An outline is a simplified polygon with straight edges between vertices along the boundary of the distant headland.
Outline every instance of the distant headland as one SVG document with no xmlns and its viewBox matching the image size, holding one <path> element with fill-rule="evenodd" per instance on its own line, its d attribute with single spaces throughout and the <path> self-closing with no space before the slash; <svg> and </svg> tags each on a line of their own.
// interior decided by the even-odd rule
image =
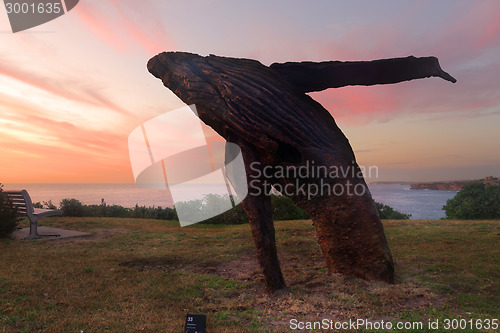
<svg viewBox="0 0 500 333">
<path fill-rule="evenodd" d="M 472 183 L 482 183 L 496 186 L 500 186 L 500 179 L 495 177 L 487 177 L 482 179 L 477 180 L 455 181 L 443 182 L 421 183 L 415 183 L 411 184 L 410 189 L 415 190 L 432 190 L 453 191 L 460 191 L 464 185 Z"/>
</svg>

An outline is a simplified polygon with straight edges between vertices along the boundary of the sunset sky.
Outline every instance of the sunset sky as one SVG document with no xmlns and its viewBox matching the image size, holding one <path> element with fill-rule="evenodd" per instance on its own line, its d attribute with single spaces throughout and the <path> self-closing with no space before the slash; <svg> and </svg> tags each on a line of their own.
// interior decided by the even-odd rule
<svg viewBox="0 0 500 333">
<path fill-rule="evenodd" d="M 147 60 L 161 51 L 180 51 L 257 59 L 266 65 L 284 61 L 367 60 L 414 55 L 438 57 L 443 68 L 459 81 L 455 84 L 436 78 L 406 82 L 394 85 L 332 89 L 311 95 L 329 110 L 352 144 L 359 164 L 379 167 L 379 178 L 369 181 L 416 181 L 472 179 L 500 175 L 500 0 L 468 1 L 218 1 L 82 0 L 73 10 L 53 21 L 26 31 L 12 34 L 4 6 L 0 6 L 0 183 L 134 183 L 128 152 L 128 135 L 143 122 L 165 112 L 183 106 L 182 102 L 146 70 Z"/>
</svg>

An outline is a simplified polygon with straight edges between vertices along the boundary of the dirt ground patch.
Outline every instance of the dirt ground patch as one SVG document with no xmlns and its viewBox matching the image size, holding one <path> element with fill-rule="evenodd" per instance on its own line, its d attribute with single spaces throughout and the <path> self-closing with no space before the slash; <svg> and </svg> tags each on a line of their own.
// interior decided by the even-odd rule
<svg viewBox="0 0 500 333">
<path fill-rule="evenodd" d="M 318 317 L 334 317 L 338 320 L 351 317 L 355 313 L 369 311 L 372 302 L 389 310 L 395 307 L 402 311 L 410 311 L 418 308 L 440 306 L 444 301 L 427 287 L 409 282 L 401 282 L 393 284 L 363 280 L 338 274 L 328 274 L 320 252 L 307 260 L 303 257 L 295 255 L 281 255 L 280 260 L 284 277 L 287 283 L 287 288 L 269 296 L 264 287 L 264 279 L 257 261 L 255 250 L 251 250 L 239 255 L 237 259 L 221 262 L 211 261 L 187 262 L 181 257 L 160 258 L 155 257 L 122 262 L 120 266 L 142 271 L 147 270 L 169 272 L 178 272 L 214 275 L 253 285 L 256 298 L 256 304 L 243 306 L 239 309 L 255 308 L 268 314 L 278 314 L 280 318 L 297 318 L 297 316 Z M 283 327 L 283 319 L 276 321 L 276 326 Z M 298 293 L 305 296 L 297 298 Z M 338 306 L 339 301 L 343 306 Z"/>
</svg>

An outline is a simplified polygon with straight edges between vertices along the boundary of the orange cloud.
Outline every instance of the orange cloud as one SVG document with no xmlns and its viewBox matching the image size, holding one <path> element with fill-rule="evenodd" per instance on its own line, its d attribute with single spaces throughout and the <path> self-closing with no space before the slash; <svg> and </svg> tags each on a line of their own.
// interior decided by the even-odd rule
<svg viewBox="0 0 500 333">
<path fill-rule="evenodd" d="M 54 95 L 72 101 L 100 107 L 105 107 L 122 114 L 129 114 L 129 112 L 102 95 L 98 91 L 91 89 L 91 82 L 84 85 L 73 78 L 66 79 L 64 78 L 57 78 L 45 76 L 34 71 L 19 68 L 9 61 L 4 58 L 0 60 L 0 74 L 11 78 Z"/>
<path fill-rule="evenodd" d="M 22 113 L 2 113 L 3 117 L 0 121 L 4 130 L 0 134 L 0 142 L 3 147 L 9 147 L 0 151 L 0 159 L 5 162 L 0 165 L 0 172 L 3 182 L 73 182 L 78 180 L 92 182 L 132 182 L 132 176 L 129 165 L 126 140 L 122 135 L 108 132 L 82 128 L 63 121 L 58 121 L 41 116 L 36 116 L 32 110 L 30 114 Z"/>
</svg>

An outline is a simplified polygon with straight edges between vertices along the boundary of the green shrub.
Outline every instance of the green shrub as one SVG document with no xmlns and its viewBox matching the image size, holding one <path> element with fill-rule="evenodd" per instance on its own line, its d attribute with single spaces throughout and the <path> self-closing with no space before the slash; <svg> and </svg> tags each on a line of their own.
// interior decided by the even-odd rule
<svg viewBox="0 0 500 333">
<path fill-rule="evenodd" d="M 8 196 L 3 193 L 2 184 L 0 184 L 0 238 L 8 237 L 16 229 L 18 221 L 20 220 L 20 216 L 17 210 L 13 207 L 11 202 L 8 197 Z"/>
<path fill-rule="evenodd" d="M 201 200 L 194 200 L 176 203 L 177 208 L 182 208 L 184 212 L 192 213 L 191 220 L 200 220 L 203 216 L 212 215 L 217 211 L 221 211 L 228 199 L 228 195 L 209 194 Z M 271 202 L 274 221 L 283 220 L 292 220 L 309 219 L 309 217 L 303 209 L 299 207 L 288 197 L 280 195 L 271 195 Z M 202 223 L 211 224 L 224 224 L 228 225 L 235 224 L 243 224 L 249 222 L 241 204 L 223 213 L 202 221 Z M 375 203 L 381 219 L 409 219 L 412 215 L 398 212 L 389 206 L 377 202 Z"/>
<path fill-rule="evenodd" d="M 166 220 L 178 220 L 175 209 L 167 207 L 166 208 L 158 207 L 149 207 L 136 205 L 134 208 L 128 208 L 117 205 L 107 205 L 103 198 L 100 205 L 84 205 L 79 200 L 71 198 L 73 199 L 63 199 L 60 204 L 60 209 L 63 210 L 63 215 L 67 216 L 88 217 L 108 217 L 131 218 L 159 219 Z M 51 201 L 47 202 L 44 202 L 44 205 L 37 203 L 34 204 L 35 208 L 46 208 L 50 207 Z"/>
<path fill-rule="evenodd" d="M 204 216 L 210 216 L 221 210 L 227 205 L 228 195 L 209 194 L 201 200 L 194 200 L 176 203 L 176 207 L 193 214 L 189 217 L 193 220 L 199 220 Z M 291 199 L 285 196 L 271 195 L 271 200 L 273 215 L 273 220 L 290 220 L 309 219 L 308 215 L 299 207 L 295 205 Z M 231 209 L 206 220 L 203 220 L 202 223 L 211 224 L 223 224 L 227 225 L 236 224 L 244 224 L 248 222 L 248 219 L 242 205 L 240 203 Z"/>
<path fill-rule="evenodd" d="M 167 208 L 158 207 L 156 208 L 157 212 L 157 219 L 166 220 L 178 220 L 178 218 L 176 210 L 173 208 L 165 207 Z"/>
<path fill-rule="evenodd" d="M 212 224 L 244 224 L 248 222 L 247 216 L 246 215 L 241 204 L 239 204 L 221 214 L 216 215 L 209 219 L 203 221 L 203 223 Z M 234 198 L 227 195 L 208 194 L 204 197 L 203 202 L 203 207 L 202 209 L 204 214 L 213 215 L 222 210 L 226 207 L 228 200 L 231 200 L 231 203 L 234 203 Z"/>
<path fill-rule="evenodd" d="M 136 218 L 158 219 L 167 220 L 178 220 L 177 214 L 174 208 L 165 207 L 167 208 L 157 207 L 152 207 L 140 206 L 136 204 L 136 205 L 133 209 L 129 209 L 129 217 Z"/>
<path fill-rule="evenodd" d="M 50 199 L 48 202 L 44 201 L 43 204 L 39 202 L 32 203 L 34 208 L 47 209 L 56 210 L 57 208 L 52 202 Z"/>
<path fill-rule="evenodd" d="M 33 205 L 34 208 L 42 209 L 44 208 L 42 203 L 38 202 L 34 202 Z"/>
<path fill-rule="evenodd" d="M 296 205 L 291 199 L 285 196 L 281 195 L 271 195 L 271 201 L 273 212 L 273 220 L 292 220 L 309 219 L 309 217 L 305 211 L 301 208 Z"/>
<path fill-rule="evenodd" d="M 249 222 L 241 204 L 239 204 L 221 214 L 216 213 L 227 207 L 228 201 L 231 198 L 227 195 L 209 194 L 202 199 L 180 202 L 176 202 L 176 208 L 181 209 L 185 212 L 189 213 L 191 215 L 186 217 L 186 221 L 196 221 L 203 220 L 202 223 L 209 224 L 223 224 L 227 225 L 234 224 L 243 224 Z M 202 220 L 205 216 L 213 216 L 211 215 L 218 214 L 208 219 Z"/>
<path fill-rule="evenodd" d="M 395 210 L 391 207 L 387 205 L 385 205 L 381 203 L 375 202 L 376 207 L 378 211 L 379 215 L 381 219 L 409 219 L 411 216 L 411 214 L 406 214 L 399 212 Z"/>
<path fill-rule="evenodd" d="M 496 186 L 479 183 L 472 183 L 464 186 L 461 191 L 458 192 L 455 197 L 447 201 L 446 205 L 442 207 L 445 211 L 447 219 L 461 219 L 465 220 L 480 219 L 500 219 L 500 186 Z"/>
<path fill-rule="evenodd" d="M 170 220 L 178 220 L 177 212 L 175 208 L 149 207 L 136 205 L 134 208 L 127 208 L 117 205 L 107 205 L 102 198 L 101 205 L 84 205 L 76 199 L 65 199 L 61 201 L 60 208 L 66 216 L 106 217 L 136 218 Z M 228 195 L 209 194 L 201 200 L 194 200 L 176 203 L 176 206 L 192 214 L 191 218 L 194 220 L 200 220 L 202 216 L 210 216 L 223 209 L 227 205 Z M 271 201 L 273 216 L 273 220 L 294 220 L 309 219 L 309 217 L 303 209 L 299 207 L 288 197 L 279 195 L 271 195 Z M 248 219 L 242 205 L 240 203 L 231 209 L 221 214 L 215 216 L 202 222 L 208 224 L 223 224 L 227 225 L 236 224 L 244 224 L 248 222 Z M 376 203 L 377 208 L 381 219 L 409 219 L 411 215 L 401 213 L 386 205 Z M 38 208 L 47 207 L 51 204 L 50 201 L 43 204 L 37 203 Z"/>
<path fill-rule="evenodd" d="M 124 207 L 117 205 L 105 205 L 107 206 L 103 206 L 99 207 L 101 212 L 101 216 L 108 217 L 120 217 L 125 218 L 130 216 L 130 210 Z"/>
<path fill-rule="evenodd" d="M 60 204 L 60 208 L 63 212 L 63 215 L 66 216 L 78 217 L 85 216 L 85 210 L 82 203 L 79 200 L 75 199 L 63 199 Z"/>
</svg>

